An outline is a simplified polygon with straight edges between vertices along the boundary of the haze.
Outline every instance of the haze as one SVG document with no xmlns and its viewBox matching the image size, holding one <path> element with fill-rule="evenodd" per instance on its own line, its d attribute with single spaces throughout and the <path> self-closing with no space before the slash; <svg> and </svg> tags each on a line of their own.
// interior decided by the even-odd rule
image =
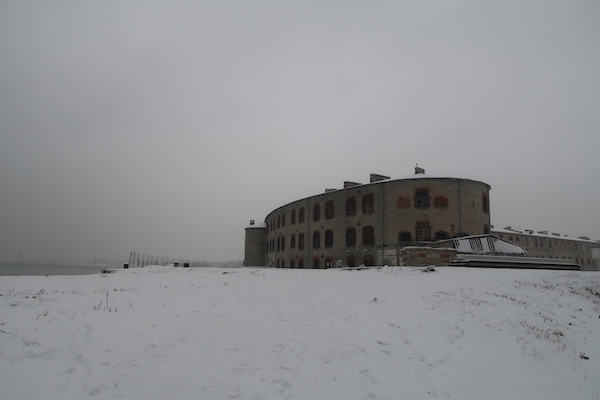
<svg viewBox="0 0 600 400">
<path fill-rule="evenodd" d="M 398 1 L 394 2 L 316 1 L 287 2 L 266 0 L 249 2 L 169 1 L 87 2 L 3 1 L 0 7 L 0 261 L 28 261 L 113 259 L 126 260 L 131 252 L 203 260 L 236 260 L 244 258 L 244 230 L 250 219 L 261 220 L 277 206 L 342 185 L 344 180 L 367 182 L 370 172 L 395 177 L 412 174 L 416 162 L 430 174 L 476 179 L 489 183 L 493 226 L 548 231 L 600 240 L 600 219 L 598 211 L 600 157 L 600 3 L 595 1 Z"/>
</svg>

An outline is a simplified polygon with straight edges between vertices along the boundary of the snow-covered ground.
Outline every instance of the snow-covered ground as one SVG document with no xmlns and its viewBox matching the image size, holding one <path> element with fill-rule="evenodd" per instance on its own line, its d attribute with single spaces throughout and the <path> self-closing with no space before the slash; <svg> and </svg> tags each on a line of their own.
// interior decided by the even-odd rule
<svg viewBox="0 0 600 400">
<path fill-rule="evenodd" d="M 426 273 L 418 268 L 385 267 L 366 270 L 293 270 L 250 268 L 234 269 L 146 267 L 99 275 L 0 277 L 0 398 L 5 399 L 250 399 L 532 399 L 600 399 L 600 274 L 592 272 L 442 268 Z"/>
</svg>

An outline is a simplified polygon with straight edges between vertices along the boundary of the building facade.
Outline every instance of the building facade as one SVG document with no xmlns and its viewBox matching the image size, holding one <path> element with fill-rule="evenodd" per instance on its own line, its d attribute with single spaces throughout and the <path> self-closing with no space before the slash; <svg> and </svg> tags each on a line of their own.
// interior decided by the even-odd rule
<svg viewBox="0 0 600 400">
<path fill-rule="evenodd" d="M 245 265 L 264 265 L 274 267 L 309 268 L 325 268 L 337 266 L 382 265 L 399 265 L 399 250 L 408 245 L 435 241 L 455 237 L 490 233 L 489 185 L 483 182 L 461 178 L 428 176 L 419 168 L 415 168 L 415 175 L 398 179 L 376 174 L 371 174 L 369 183 L 344 182 L 344 189 L 328 189 L 324 193 L 298 200 L 275 209 L 266 218 L 263 225 L 251 224 L 246 230 Z"/>
<path fill-rule="evenodd" d="M 594 249 L 600 244 L 587 237 L 581 237 L 573 238 L 562 235 L 558 233 L 549 233 L 546 231 L 535 232 L 532 230 L 521 231 L 513 229 L 510 226 L 502 229 L 492 229 L 491 232 L 495 235 L 528 250 L 528 257 L 547 258 L 553 259 L 574 260 L 579 265 L 581 270 L 598 270 L 598 259 L 594 253 Z"/>
</svg>

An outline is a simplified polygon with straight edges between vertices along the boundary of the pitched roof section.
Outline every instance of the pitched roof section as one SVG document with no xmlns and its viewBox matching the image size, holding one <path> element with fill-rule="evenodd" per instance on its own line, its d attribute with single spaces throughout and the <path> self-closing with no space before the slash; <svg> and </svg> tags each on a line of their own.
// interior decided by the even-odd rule
<svg viewBox="0 0 600 400">
<path fill-rule="evenodd" d="M 511 243 L 494 235 L 489 234 L 485 235 L 481 235 L 461 237 L 443 241 L 444 242 L 452 242 L 453 246 L 458 252 L 474 254 L 527 254 L 527 250 L 520 246 Z"/>
</svg>

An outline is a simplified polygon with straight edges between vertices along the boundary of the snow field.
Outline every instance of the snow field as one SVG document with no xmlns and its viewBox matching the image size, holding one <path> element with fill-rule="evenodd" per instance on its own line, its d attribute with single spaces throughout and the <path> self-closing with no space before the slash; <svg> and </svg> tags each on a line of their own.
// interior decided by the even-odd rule
<svg viewBox="0 0 600 400">
<path fill-rule="evenodd" d="M 34 277 L 0 277 L 0 386 L 5 399 L 166 399 L 509 399 L 600 399 L 600 275 L 588 272 L 441 268 L 425 274 L 418 268 L 383 267 L 365 270 L 296 270 L 252 268 L 234 269 L 146 267 L 98 275 Z"/>
</svg>

